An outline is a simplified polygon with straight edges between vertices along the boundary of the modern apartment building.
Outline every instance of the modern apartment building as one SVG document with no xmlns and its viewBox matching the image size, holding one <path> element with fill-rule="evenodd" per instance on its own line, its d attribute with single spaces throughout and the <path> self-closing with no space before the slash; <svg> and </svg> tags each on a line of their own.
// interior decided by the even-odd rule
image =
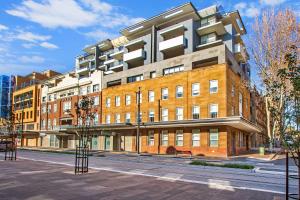
<svg viewBox="0 0 300 200">
<path fill-rule="evenodd" d="M 98 115 L 96 122 L 92 122 L 91 131 L 94 136 L 92 140 L 92 149 L 115 151 L 136 151 L 137 143 L 138 119 L 141 123 L 139 127 L 140 137 L 140 151 L 147 153 L 171 153 L 175 151 L 190 151 L 195 155 L 222 156 L 236 155 L 248 150 L 256 144 L 257 136 L 261 134 L 263 130 L 259 124 L 251 122 L 250 103 L 250 67 L 248 63 L 248 55 L 241 37 L 247 33 L 238 11 L 224 12 L 219 6 L 212 6 L 198 11 L 191 3 L 187 3 L 124 29 L 120 31 L 121 37 L 114 39 L 107 39 L 84 49 L 85 54 L 77 58 L 75 71 L 62 76 L 59 80 L 55 79 L 50 83 L 43 84 L 41 123 L 50 147 L 66 147 L 73 148 L 76 142 L 75 136 L 79 122 L 73 104 L 80 101 L 80 96 L 88 94 L 99 98 L 99 103 L 94 107 Z M 140 94 L 138 103 L 138 93 L 140 89 Z M 140 113 L 137 112 L 140 105 Z M 99 89 L 94 90 L 94 86 Z M 54 133 L 55 137 L 50 135 Z"/>
<path fill-rule="evenodd" d="M 12 107 L 15 117 L 15 128 L 21 135 L 20 142 L 19 140 L 21 146 L 39 146 L 39 121 L 40 113 L 39 115 L 40 99 L 40 83 L 44 80 L 57 75 L 60 74 L 54 71 L 49 70 L 41 73 L 34 72 L 25 76 L 15 76 L 15 84 L 12 101 L 13 107 Z"/>
<path fill-rule="evenodd" d="M 14 77 L 12 76 L 1 75 L 0 78 L 0 118 L 6 119 L 8 117 L 10 109 L 11 109 L 11 102 L 13 85 L 14 81 Z"/>
</svg>

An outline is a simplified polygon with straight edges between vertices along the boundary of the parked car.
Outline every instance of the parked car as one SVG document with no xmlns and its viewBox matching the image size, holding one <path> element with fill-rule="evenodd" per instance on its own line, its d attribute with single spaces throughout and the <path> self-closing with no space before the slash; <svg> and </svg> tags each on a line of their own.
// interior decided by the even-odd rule
<svg viewBox="0 0 300 200">
<path fill-rule="evenodd" d="M 7 147 L 8 148 L 12 148 L 13 144 L 12 141 L 0 141 L 0 151 L 5 151 Z"/>
</svg>

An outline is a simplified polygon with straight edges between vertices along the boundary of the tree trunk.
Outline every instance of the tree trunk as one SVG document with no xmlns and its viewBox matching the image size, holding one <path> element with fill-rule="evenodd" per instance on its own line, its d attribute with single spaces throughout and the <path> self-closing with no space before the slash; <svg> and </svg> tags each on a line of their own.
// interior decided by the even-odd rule
<svg viewBox="0 0 300 200">
<path fill-rule="evenodd" d="M 272 136 L 270 124 L 270 113 L 268 103 L 268 98 L 270 97 L 266 97 L 265 100 L 267 119 L 267 133 L 270 139 L 269 146 L 271 150 L 272 147 Z"/>
</svg>

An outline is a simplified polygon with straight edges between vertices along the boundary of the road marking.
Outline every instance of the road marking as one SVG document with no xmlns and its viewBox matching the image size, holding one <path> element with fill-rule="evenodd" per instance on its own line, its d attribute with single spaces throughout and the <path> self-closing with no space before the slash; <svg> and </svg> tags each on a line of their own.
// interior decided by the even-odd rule
<svg viewBox="0 0 300 200">
<path fill-rule="evenodd" d="M 103 167 L 104 168 L 98 167 L 88 167 L 91 169 L 103 171 L 106 171 L 119 173 L 133 175 L 138 175 L 143 176 L 156 178 L 161 179 L 170 179 L 170 177 L 154 175 L 149 174 L 145 174 L 137 173 L 129 171 L 124 171 L 111 168 Z M 230 185 L 230 189 L 248 190 L 255 191 L 265 192 L 279 194 L 285 194 L 284 192 L 273 190 L 264 189 L 249 187 L 231 186 Z M 74 164 L 72 164 L 60 162 L 45 160 L 28 158 L 24 157 L 18 157 L 21 159 L 35 161 L 40 162 L 44 162 L 53 164 L 57 164 L 62 165 L 74 167 Z M 212 184 L 206 181 L 199 181 L 181 178 L 180 178 L 176 180 L 176 181 L 199 184 L 206 185 L 210 185 Z M 219 187 L 224 187 L 222 184 L 214 183 L 214 186 Z"/>
</svg>

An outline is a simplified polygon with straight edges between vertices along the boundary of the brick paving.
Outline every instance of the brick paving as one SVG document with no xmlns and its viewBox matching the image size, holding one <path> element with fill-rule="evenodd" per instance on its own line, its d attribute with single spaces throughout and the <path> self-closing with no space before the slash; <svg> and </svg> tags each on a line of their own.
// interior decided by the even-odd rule
<svg viewBox="0 0 300 200">
<path fill-rule="evenodd" d="M 92 170 L 89 174 L 79 175 L 74 175 L 73 168 L 67 166 L 27 160 L 20 160 L 16 161 L 0 161 L 0 200 L 77 200 L 84 199 L 88 200 L 101 199 L 110 200 L 121 199 L 136 200 L 143 199 L 147 200 L 152 199 L 158 200 L 162 199 L 183 200 L 195 199 L 218 200 L 249 200 L 272 200 L 283 199 L 283 197 L 277 194 L 246 190 L 239 190 L 231 188 L 215 188 L 210 185 L 195 184 L 171 180 L 162 180 L 157 178 L 103 171 Z"/>
</svg>

